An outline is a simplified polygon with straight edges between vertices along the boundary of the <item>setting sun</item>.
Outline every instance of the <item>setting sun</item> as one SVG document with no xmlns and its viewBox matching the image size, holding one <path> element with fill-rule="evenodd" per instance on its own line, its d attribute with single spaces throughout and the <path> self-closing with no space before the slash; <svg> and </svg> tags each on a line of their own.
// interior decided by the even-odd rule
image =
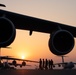
<svg viewBox="0 0 76 75">
<path fill-rule="evenodd" d="M 22 59 L 25 59 L 25 57 L 26 56 L 22 55 Z"/>
</svg>

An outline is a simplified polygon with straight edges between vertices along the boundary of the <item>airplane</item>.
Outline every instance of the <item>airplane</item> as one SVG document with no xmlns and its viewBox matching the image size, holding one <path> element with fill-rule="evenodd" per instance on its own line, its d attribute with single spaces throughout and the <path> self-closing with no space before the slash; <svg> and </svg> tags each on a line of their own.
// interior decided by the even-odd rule
<svg viewBox="0 0 76 75">
<path fill-rule="evenodd" d="M 23 59 L 15 58 L 8 56 L 0 56 L 0 60 L 5 60 L 6 58 L 7 62 L 3 62 L 7 64 L 7 65 L 11 65 L 17 67 L 18 66 L 22 67 L 23 66 L 30 66 L 32 65 L 27 65 L 26 62 L 27 62 L 40 63 L 37 61 L 27 60 Z M 18 61 L 22 61 L 22 64 L 18 64 L 16 61 L 18 60 Z M 12 63 L 8 62 L 8 60 L 12 60 Z"/>
<path fill-rule="evenodd" d="M 64 59 L 64 57 L 67 57 L 62 55 L 61 58 L 62 56 L 62 63 L 58 63 L 54 64 L 54 68 L 56 64 L 57 65 L 60 67 L 62 66 L 64 70 L 65 69 L 73 69 L 75 67 L 76 63 L 72 62 L 73 61 L 69 62 L 65 62 Z"/>
<path fill-rule="evenodd" d="M 45 33 L 50 34 L 48 45 L 51 52 L 56 55 L 63 55 L 67 54 L 73 50 L 75 43 L 75 39 L 73 38 L 76 38 L 76 27 L 74 26 L 72 26 L 56 22 L 51 21 L 38 18 L 34 17 L 21 14 L 5 10 L 0 9 L 0 47 L 4 47 L 8 46 L 15 40 L 16 34 L 16 29 L 27 30 L 31 31 L 29 33 L 29 35 L 32 35 L 33 31 Z"/>
<path fill-rule="evenodd" d="M 15 67 L 11 67 L 8 62 L 2 62 L 4 63 L 0 62 L 0 70 L 5 69 L 17 69 Z"/>
<path fill-rule="evenodd" d="M 4 62 L 2 63 L 1 61 L 0 65 L 0 69 L 17 69 L 15 67 L 20 66 L 21 69 L 23 65 L 24 66 L 32 66 L 30 65 L 26 65 L 18 64 L 18 62 L 15 66 L 13 63 L 8 62 Z M 14 67 L 10 67 L 13 66 L 14 66 Z"/>
</svg>

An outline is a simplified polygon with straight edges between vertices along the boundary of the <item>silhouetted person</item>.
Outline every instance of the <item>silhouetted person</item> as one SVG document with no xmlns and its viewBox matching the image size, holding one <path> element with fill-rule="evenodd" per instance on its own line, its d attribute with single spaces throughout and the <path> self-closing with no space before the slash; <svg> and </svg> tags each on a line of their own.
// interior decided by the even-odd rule
<svg viewBox="0 0 76 75">
<path fill-rule="evenodd" d="M 45 69 L 48 69 L 48 60 L 46 58 L 45 63 Z"/>
<path fill-rule="evenodd" d="M 48 64 L 50 70 L 50 65 L 51 61 L 49 59 Z"/>
<path fill-rule="evenodd" d="M 42 68 L 44 69 L 45 67 L 45 62 L 43 58 Z"/>
<path fill-rule="evenodd" d="M 50 64 L 51 68 L 49 69 L 53 69 L 53 60 L 51 58 Z"/>
<path fill-rule="evenodd" d="M 40 57 L 39 64 L 39 69 L 42 69 L 42 61 Z"/>
</svg>

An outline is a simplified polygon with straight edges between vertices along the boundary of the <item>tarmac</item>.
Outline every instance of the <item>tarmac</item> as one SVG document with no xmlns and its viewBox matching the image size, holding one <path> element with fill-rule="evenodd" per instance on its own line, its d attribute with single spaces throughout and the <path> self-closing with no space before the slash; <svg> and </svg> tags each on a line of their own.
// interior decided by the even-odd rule
<svg viewBox="0 0 76 75">
<path fill-rule="evenodd" d="M 75 69 L 71 70 L 31 70 L 21 69 L 17 69 L 15 70 L 0 70 L 0 75 L 76 75 L 76 70 Z"/>
</svg>

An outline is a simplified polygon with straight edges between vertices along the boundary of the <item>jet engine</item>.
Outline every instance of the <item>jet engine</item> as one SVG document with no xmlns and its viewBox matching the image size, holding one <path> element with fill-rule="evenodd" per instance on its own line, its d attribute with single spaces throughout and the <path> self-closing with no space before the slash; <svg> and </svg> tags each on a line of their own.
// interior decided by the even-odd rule
<svg viewBox="0 0 76 75">
<path fill-rule="evenodd" d="M 12 64 L 16 67 L 17 66 L 17 62 L 14 60 L 13 59 Z"/>
<path fill-rule="evenodd" d="M 20 66 L 22 69 L 22 66 L 26 66 L 26 62 L 23 61 L 21 65 Z"/>
<path fill-rule="evenodd" d="M 26 64 L 27 63 L 23 61 L 22 64 L 22 66 L 25 66 Z"/>
<path fill-rule="evenodd" d="M 20 68 L 22 68 L 22 65 L 20 65 Z"/>
<path fill-rule="evenodd" d="M 50 39 L 49 40 L 49 47 L 52 53 L 56 55 L 64 55 L 68 53 L 72 50 L 74 46 L 74 41 L 75 43 L 73 35 L 68 31 L 64 30 L 59 30 L 54 32 L 53 32 Z"/>
<path fill-rule="evenodd" d="M 58 67 L 61 67 L 60 63 L 59 65 L 58 63 Z"/>
<path fill-rule="evenodd" d="M 0 47 L 5 47 L 11 44 L 14 40 L 16 35 L 16 31 L 13 23 L 8 19 L 4 17 L 0 17 Z"/>
</svg>

